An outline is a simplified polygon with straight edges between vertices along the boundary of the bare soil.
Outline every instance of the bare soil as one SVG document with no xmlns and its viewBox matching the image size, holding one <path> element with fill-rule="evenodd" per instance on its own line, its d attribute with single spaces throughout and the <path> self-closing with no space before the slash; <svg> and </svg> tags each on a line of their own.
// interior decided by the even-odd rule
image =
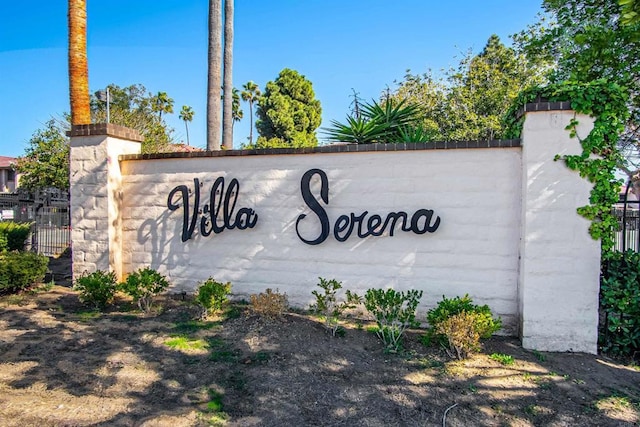
<svg viewBox="0 0 640 427">
<path fill-rule="evenodd" d="M 355 324 L 347 326 L 345 337 L 332 337 L 315 317 L 299 313 L 288 313 L 280 320 L 270 321 L 251 315 L 244 305 L 233 305 L 225 317 L 206 322 L 193 321 L 198 310 L 179 296 L 162 298 L 159 311 L 146 316 L 122 299 L 109 313 L 90 312 L 69 288 L 56 286 L 47 291 L 0 297 L 0 426 L 189 426 L 212 425 L 245 426 L 442 426 L 523 426 L 638 426 L 640 421 L 640 370 L 600 356 L 523 351 L 516 339 L 494 338 L 485 343 L 483 352 L 465 361 L 451 361 L 441 349 L 424 347 L 420 342 L 421 331 L 412 331 L 405 340 L 405 350 L 399 354 L 386 354 L 375 334 Z M 506 366 L 488 356 L 494 353 L 510 355 L 516 361 Z"/>
</svg>

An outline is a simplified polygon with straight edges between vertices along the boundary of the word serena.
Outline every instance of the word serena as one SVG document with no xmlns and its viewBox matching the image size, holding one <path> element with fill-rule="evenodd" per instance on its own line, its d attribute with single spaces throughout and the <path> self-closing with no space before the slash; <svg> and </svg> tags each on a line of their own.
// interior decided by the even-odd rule
<svg viewBox="0 0 640 427">
<path fill-rule="evenodd" d="M 369 236 L 380 236 L 388 231 L 389 236 L 393 236 L 396 225 L 400 221 L 402 231 L 407 232 L 411 231 L 416 234 L 432 233 L 436 231 L 440 224 L 440 219 L 437 215 L 433 221 L 433 210 L 423 209 L 417 209 L 409 219 L 408 213 L 401 211 L 388 213 L 384 221 L 380 215 L 376 214 L 368 216 L 369 212 L 365 211 L 358 215 L 351 213 L 347 215 L 340 215 L 336 220 L 333 227 L 333 236 L 337 241 L 342 242 L 347 241 L 354 231 L 359 238 L 365 238 Z M 301 221 L 305 220 L 306 214 L 299 215 L 296 222 L 296 233 L 303 242 L 310 245 L 316 245 L 325 241 L 331 232 L 329 219 L 326 211 L 319 201 L 311 192 L 310 183 L 313 176 L 318 175 L 321 182 L 319 198 L 325 205 L 329 205 L 329 183 L 326 173 L 319 169 L 311 169 L 304 174 L 301 180 L 301 191 L 303 199 L 306 204 L 316 216 L 321 228 L 319 235 L 314 239 L 307 239 L 301 235 L 299 228 Z"/>
<path fill-rule="evenodd" d="M 404 232 L 412 232 L 419 235 L 437 231 L 441 221 L 439 216 L 434 216 L 434 210 L 418 209 L 410 217 L 405 211 L 391 212 L 384 217 L 364 211 L 360 214 L 352 213 L 339 215 L 333 224 L 333 230 L 326 210 L 323 205 L 329 205 L 329 183 L 326 173 L 320 169 L 310 169 L 301 178 L 301 195 L 306 205 L 313 213 L 320 229 L 319 234 L 310 238 L 303 236 L 300 230 L 302 221 L 314 221 L 305 214 L 299 215 L 296 221 L 296 232 L 301 241 L 310 245 L 317 245 L 323 243 L 331 233 L 338 242 L 345 242 L 354 234 L 361 239 L 371 236 L 381 236 L 386 233 L 391 237 L 398 228 Z M 252 208 L 242 207 L 235 211 L 239 195 L 239 183 L 237 179 L 232 179 L 225 191 L 225 178 L 217 177 L 209 192 L 209 201 L 201 209 L 200 181 L 195 177 L 193 190 L 185 185 L 179 185 L 172 189 L 167 198 L 167 207 L 171 212 L 182 208 L 182 227 L 181 240 L 185 242 L 192 238 L 194 232 L 198 226 L 201 235 L 205 237 L 233 229 L 242 230 L 255 227 L 258 221 L 258 215 Z M 311 193 L 311 181 L 315 174 L 319 176 L 321 185 L 318 199 Z M 193 205 L 190 205 L 190 196 L 193 192 Z M 304 229 L 315 228 L 308 225 Z"/>
</svg>

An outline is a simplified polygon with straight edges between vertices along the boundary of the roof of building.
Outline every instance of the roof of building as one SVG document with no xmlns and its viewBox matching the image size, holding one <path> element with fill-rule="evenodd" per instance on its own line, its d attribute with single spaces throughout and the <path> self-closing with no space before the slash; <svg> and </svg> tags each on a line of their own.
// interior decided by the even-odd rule
<svg viewBox="0 0 640 427">
<path fill-rule="evenodd" d="M 12 164 L 16 164 L 17 158 L 4 156 L 0 156 L 0 168 L 8 168 L 12 166 Z"/>
</svg>

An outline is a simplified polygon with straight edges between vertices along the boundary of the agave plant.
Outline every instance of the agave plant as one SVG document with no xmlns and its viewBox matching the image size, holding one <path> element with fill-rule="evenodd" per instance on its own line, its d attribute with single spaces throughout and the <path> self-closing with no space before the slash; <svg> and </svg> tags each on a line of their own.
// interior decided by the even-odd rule
<svg viewBox="0 0 640 427">
<path fill-rule="evenodd" d="M 364 144 L 378 142 L 383 142 L 388 133 L 389 126 L 387 124 L 378 122 L 361 116 L 359 118 L 347 116 L 347 123 L 343 124 L 335 120 L 331 120 L 332 127 L 327 129 L 325 133 L 327 134 L 329 141 Z"/>
<path fill-rule="evenodd" d="M 424 141 L 422 133 L 414 135 L 416 131 L 410 129 L 417 129 L 414 125 L 418 118 L 418 108 L 413 105 L 406 105 L 406 100 L 398 103 L 386 102 L 382 105 L 375 101 L 370 104 L 364 104 L 361 108 L 359 117 L 347 116 L 347 122 L 343 123 L 333 120 L 330 127 L 323 130 L 330 141 L 364 144 L 371 143 L 406 142 L 407 136 L 418 136 L 420 141 Z M 416 139 L 410 142 L 418 142 Z"/>
</svg>

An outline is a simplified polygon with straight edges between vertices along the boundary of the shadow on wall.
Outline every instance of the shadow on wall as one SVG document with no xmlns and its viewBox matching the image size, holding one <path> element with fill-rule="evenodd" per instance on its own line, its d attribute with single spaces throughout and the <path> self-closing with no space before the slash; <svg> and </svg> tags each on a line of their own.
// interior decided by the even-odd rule
<svg viewBox="0 0 640 427">
<path fill-rule="evenodd" d="M 176 290 L 193 291 L 198 283 L 210 276 L 234 283 L 234 293 L 242 298 L 269 288 L 286 292 L 293 304 L 305 307 L 311 302 L 311 293 L 319 276 L 338 279 L 350 290 L 362 293 L 368 288 L 425 289 L 421 311 L 433 307 L 444 294 L 450 297 L 469 293 L 477 303 L 487 303 L 510 324 L 515 325 L 519 227 L 519 178 L 512 177 L 520 160 L 518 148 L 492 152 L 488 150 L 448 150 L 466 156 L 460 167 L 497 185 L 469 183 L 447 165 L 454 158 L 452 153 L 431 151 L 419 159 L 411 152 L 410 165 L 400 165 L 381 174 L 370 153 L 356 174 L 352 162 L 365 155 L 303 156 L 306 163 L 284 166 L 280 156 L 245 159 L 241 169 L 229 158 L 227 168 L 220 159 L 199 160 L 195 168 L 190 158 L 165 167 L 153 162 L 131 166 L 132 170 L 144 170 L 128 187 L 129 199 L 138 194 L 154 194 L 138 203 L 141 207 L 133 206 L 133 200 L 125 203 L 128 217 L 148 216 L 135 231 L 135 247 L 130 248 L 133 262 L 152 266 L 171 278 Z M 203 237 L 199 222 L 207 212 L 211 189 L 217 177 L 224 177 L 227 187 L 233 178 L 239 179 L 239 192 L 234 209 L 253 208 L 259 217 L 254 228 L 226 230 Z M 345 242 L 336 241 L 333 232 L 340 215 L 363 217 L 363 230 L 374 215 L 379 215 L 382 223 L 392 212 L 407 211 L 407 229 L 411 226 L 411 216 L 421 209 L 433 210 L 430 225 L 441 219 L 436 231 L 422 234 L 401 230 L 401 219 L 391 236 L 391 226 L 380 236 L 359 237 L 357 220 L 348 219 L 355 229 Z M 317 173 L 309 179 L 310 194 L 326 210 L 330 228 L 328 237 L 319 245 L 306 245 L 297 234 L 311 240 L 321 232 L 319 219 L 302 197 L 301 190 L 303 172 L 317 167 L 327 172 L 328 204 L 321 200 L 322 181 Z M 170 212 L 167 206 L 168 195 L 179 184 L 190 188 L 188 226 L 193 218 L 195 196 L 194 177 L 202 183 L 199 208 L 192 238 L 182 243 L 184 217 L 182 207 Z M 165 170 L 158 184 L 149 185 L 151 178 L 143 175 Z M 392 164 L 399 162 L 394 153 L 381 153 Z M 181 206 L 182 192 L 175 192 L 172 203 Z M 201 171 L 208 169 L 220 170 L 209 175 Z M 215 203 L 220 206 L 223 196 L 217 195 Z M 427 227 L 424 215 L 418 227 Z M 214 161 L 221 162 L 216 169 L 209 166 Z M 497 164 L 491 160 L 494 155 L 501 156 Z M 443 174 L 434 180 L 432 174 Z M 308 216 L 298 221 L 301 213 Z M 192 169 L 193 173 L 178 172 Z"/>
</svg>

